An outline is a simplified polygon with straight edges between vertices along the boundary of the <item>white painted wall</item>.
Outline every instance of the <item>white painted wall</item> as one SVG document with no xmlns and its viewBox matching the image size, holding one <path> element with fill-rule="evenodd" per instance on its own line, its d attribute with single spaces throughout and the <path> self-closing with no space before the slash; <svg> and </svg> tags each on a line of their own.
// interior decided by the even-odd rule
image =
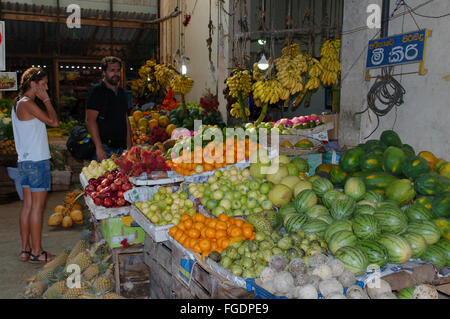
<svg viewBox="0 0 450 319">
<path fill-rule="evenodd" d="M 174 62 L 169 60 L 173 57 L 178 49 L 184 50 L 183 54 L 189 57 L 190 61 L 188 65 L 188 74 L 194 81 L 194 87 L 186 96 L 186 102 L 199 102 L 200 98 L 205 94 L 208 88 L 212 94 L 218 93 L 219 102 L 220 104 L 219 109 L 225 122 L 227 118 L 226 103 L 222 93 L 225 87 L 224 81 L 228 76 L 231 66 L 230 58 L 231 54 L 229 44 L 229 24 L 232 20 L 223 12 L 221 13 L 220 20 L 223 27 L 219 29 L 218 1 L 212 1 L 211 19 L 214 25 L 214 32 L 212 36 L 212 63 L 215 69 L 214 72 L 210 72 L 209 55 L 206 42 L 209 36 L 209 31 L 208 27 L 209 19 L 209 1 L 199 0 L 186 0 L 181 8 L 183 14 L 176 18 L 171 20 L 170 25 L 164 24 L 161 33 L 161 58 L 162 62 Z M 161 17 L 165 16 L 174 9 L 175 1 L 169 1 L 161 4 Z M 189 26 L 185 27 L 180 23 L 184 20 L 184 12 L 193 13 Z M 224 8 L 230 13 L 230 0 L 224 1 Z M 182 40 L 180 41 L 180 33 L 184 33 L 184 46 Z"/>
<path fill-rule="evenodd" d="M 420 28 L 431 29 L 433 33 L 428 42 L 425 67 L 429 70 L 425 76 L 413 75 L 405 75 L 396 79 L 405 87 L 406 93 L 404 99 L 405 103 L 397 109 L 397 117 L 395 110 L 381 119 L 380 127 L 371 138 L 378 138 L 384 129 L 393 129 L 398 132 L 404 143 L 412 145 L 416 151 L 429 150 L 439 157 L 450 159 L 450 63 L 448 56 L 450 48 L 450 18 L 436 19 L 430 19 L 413 16 Z M 369 41 L 377 32 L 372 30 L 366 30 L 343 36 L 342 52 L 344 81 L 341 96 L 340 137 L 340 145 L 354 146 L 361 142 L 376 127 L 376 119 L 375 114 L 353 117 L 353 113 L 363 110 L 366 106 L 366 96 L 374 80 L 369 83 L 364 81 L 365 64 L 367 55 L 367 45 Z M 350 30 L 366 25 L 367 16 L 366 9 L 368 4 L 377 3 L 381 5 L 381 0 L 345 0 L 343 31 Z M 389 28 L 389 35 L 399 34 L 417 30 L 417 25 L 408 13 L 391 21 Z M 450 1 L 434 1 L 416 11 L 420 13 L 432 16 L 438 16 L 450 12 Z M 395 73 L 417 71 L 418 64 L 395 68 Z M 406 2 L 413 8 L 425 1 L 409 0 Z M 391 13 L 395 6 L 395 1 L 391 0 Z M 402 13 L 405 8 L 401 8 L 397 13 Z M 372 71 L 372 75 L 380 73 L 378 71 Z M 357 63 L 357 57 L 363 52 Z"/>
</svg>

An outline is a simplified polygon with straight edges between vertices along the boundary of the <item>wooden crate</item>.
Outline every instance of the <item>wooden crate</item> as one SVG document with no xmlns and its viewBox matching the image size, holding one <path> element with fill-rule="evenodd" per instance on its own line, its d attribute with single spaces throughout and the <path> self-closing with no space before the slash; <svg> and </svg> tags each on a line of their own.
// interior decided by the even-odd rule
<svg viewBox="0 0 450 319">
<path fill-rule="evenodd" d="M 173 299 L 174 297 L 173 292 L 172 294 L 173 279 L 172 275 L 161 265 L 151 258 L 146 255 L 146 264 L 149 266 L 150 282 L 149 292 L 152 299 Z"/>
<path fill-rule="evenodd" d="M 168 241 L 164 242 L 155 242 L 152 237 L 146 234 L 144 245 L 144 254 L 147 258 L 151 258 L 160 265 L 168 272 L 172 275 L 172 249 L 170 244 Z"/>
<path fill-rule="evenodd" d="M 328 130 L 328 136 L 329 140 L 338 140 L 339 138 L 339 114 L 322 114 L 324 115 L 320 115 L 320 120 L 325 123 L 333 123 L 333 128 Z"/>
<path fill-rule="evenodd" d="M 117 294 L 132 296 L 135 298 L 146 298 L 149 294 L 149 287 L 150 283 L 149 278 L 149 270 L 144 261 L 145 257 L 143 250 L 143 245 L 134 245 L 127 248 L 116 248 L 112 249 L 113 260 L 114 264 L 115 289 Z M 131 282 L 133 288 L 127 289 L 127 282 Z"/>
<path fill-rule="evenodd" d="M 175 299 L 195 299 L 196 297 L 192 294 L 191 290 L 187 284 L 182 280 L 180 280 L 178 276 L 173 276 L 172 279 L 173 279 L 172 292 L 173 295 Z"/>
</svg>

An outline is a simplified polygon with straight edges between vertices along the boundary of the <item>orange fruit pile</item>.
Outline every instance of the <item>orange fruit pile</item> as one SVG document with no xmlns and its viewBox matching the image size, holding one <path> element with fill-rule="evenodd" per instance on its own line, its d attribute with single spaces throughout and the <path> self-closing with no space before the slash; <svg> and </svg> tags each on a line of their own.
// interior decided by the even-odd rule
<svg viewBox="0 0 450 319">
<path fill-rule="evenodd" d="M 192 250 L 196 253 L 206 256 L 212 251 L 216 251 L 220 253 L 230 245 L 243 240 L 253 240 L 255 236 L 255 232 L 253 226 L 239 218 L 229 217 L 225 214 L 221 214 L 216 218 L 209 218 L 200 213 L 196 213 L 192 216 L 183 214 L 179 223 L 169 229 L 169 235 L 184 247 Z"/>
<path fill-rule="evenodd" d="M 246 138 L 245 140 L 237 140 L 237 138 L 227 138 L 225 141 L 216 145 L 213 141 L 209 143 L 203 148 L 199 146 L 195 147 L 193 151 L 184 153 L 184 149 L 180 152 L 180 156 L 171 160 L 166 161 L 167 166 L 171 168 L 174 171 L 184 176 L 191 175 L 213 170 L 237 163 L 244 160 L 249 160 L 249 154 L 260 148 L 260 145 Z"/>
</svg>

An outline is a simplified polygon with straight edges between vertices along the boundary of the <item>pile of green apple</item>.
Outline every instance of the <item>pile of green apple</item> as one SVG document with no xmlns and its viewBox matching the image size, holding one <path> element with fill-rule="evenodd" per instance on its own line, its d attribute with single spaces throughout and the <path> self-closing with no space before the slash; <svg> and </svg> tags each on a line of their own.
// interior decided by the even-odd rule
<svg viewBox="0 0 450 319">
<path fill-rule="evenodd" d="M 272 202 L 268 199 L 268 195 L 273 185 L 272 183 L 263 181 L 262 179 L 257 179 L 251 178 L 249 169 L 239 170 L 235 166 L 223 171 L 218 170 L 211 176 L 205 184 L 190 184 L 188 190 L 195 198 L 201 198 L 201 204 L 211 211 L 212 215 L 217 217 L 223 213 L 229 216 L 244 216 L 256 212 L 260 212 L 266 210 L 271 210 L 273 206 Z"/>
<path fill-rule="evenodd" d="M 181 189 L 174 193 L 172 187 L 160 187 L 153 197 L 153 198 L 145 202 L 139 202 L 134 205 L 156 226 L 161 226 L 171 224 L 177 225 L 180 221 L 181 215 L 186 214 L 193 216 L 196 212 L 193 201 L 188 198 L 188 193 Z"/>
<path fill-rule="evenodd" d="M 327 254 L 327 245 L 325 241 L 319 239 L 317 235 L 313 234 L 306 235 L 302 230 L 284 235 L 277 231 L 270 232 L 256 232 L 254 240 L 247 240 L 236 243 L 226 248 L 220 255 L 220 265 L 225 268 L 231 271 L 234 275 L 242 277 L 245 279 L 250 278 L 258 278 L 262 270 L 268 266 L 270 260 L 273 255 L 280 255 L 285 257 L 288 264 L 292 260 L 298 258 L 305 260 L 306 264 L 309 264 L 309 257 L 317 253 Z"/>
</svg>

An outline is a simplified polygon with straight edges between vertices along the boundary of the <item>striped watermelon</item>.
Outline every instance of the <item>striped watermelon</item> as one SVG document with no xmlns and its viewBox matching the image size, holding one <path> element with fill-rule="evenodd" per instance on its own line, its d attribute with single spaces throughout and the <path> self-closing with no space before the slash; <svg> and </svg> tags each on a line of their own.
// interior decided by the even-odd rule
<svg viewBox="0 0 450 319">
<path fill-rule="evenodd" d="M 360 239 L 366 240 L 367 239 L 375 239 L 381 232 L 381 228 L 377 220 L 374 216 L 368 215 L 359 215 L 353 219 L 352 224 L 354 234 Z"/>
<path fill-rule="evenodd" d="M 337 190 L 330 190 L 323 195 L 322 200 L 323 204 L 329 209 L 332 205 L 335 200 L 341 197 L 344 197 L 345 194 Z"/>
<path fill-rule="evenodd" d="M 375 208 L 377 208 L 378 205 L 375 203 L 371 201 L 366 200 L 362 200 L 358 202 L 357 201 L 357 205 L 367 205 L 371 206 Z"/>
<path fill-rule="evenodd" d="M 319 216 L 316 218 L 315 219 L 323 221 L 329 225 L 330 225 L 335 221 L 331 216 L 331 215 L 327 214 L 329 215 L 323 215 Z"/>
<path fill-rule="evenodd" d="M 446 253 L 446 259 L 447 257 L 446 265 L 449 266 L 450 266 L 450 240 L 447 240 L 446 238 L 442 238 L 435 244 L 434 245 L 443 249 Z"/>
<path fill-rule="evenodd" d="M 423 206 L 418 204 L 416 204 L 409 206 L 405 211 L 405 213 L 409 221 L 422 220 L 433 220 L 434 217 L 431 211 L 427 209 Z"/>
<path fill-rule="evenodd" d="M 334 186 L 328 179 L 321 177 L 317 179 L 312 183 L 312 190 L 320 197 L 321 197 L 327 192 L 334 189 Z"/>
<path fill-rule="evenodd" d="M 328 247 L 332 254 L 335 254 L 338 249 L 342 247 L 349 246 L 355 246 L 358 240 L 356 236 L 350 231 L 342 230 L 344 231 L 339 231 L 333 234 L 328 242 Z"/>
<path fill-rule="evenodd" d="M 313 190 L 306 189 L 299 193 L 295 199 L 295 209 L 296 209 L 298 213 L 305 213 L 308 209 L 312 207 L 318 203 L 318 199 L 316 194 L 315 194 Z"/>
<path fill-rule="evenodd" d="M 381 194 L 373 190 L 368 190 L 365 194 L 363 198 L 363 200 L 367 200 L 376 203 L 380 203 L 384 201 L 384 196 Z"/>
<path fill-rule="evenodd" d="M 425 240 L 421 235 L 414 233 L 406 233 L 401 236 L 407 240 L 412 250 L 412 258 L 418 258 L 423 254 L 427 247 L 427 244 Z"/>
<path fill-rule="evenodd" d="M 310 234 L 315 234 L 319 236 L 321 238 L 323 238 L 325 231 L 329 225 L 325 222 L 321 220 L 313 219 L 311 219 L 304 223 L 302 227 L 303 232 L 307 235 Z"/>
<path fill-rule="evenodd" d="M 284 222 L 284 227 L 286 231 L 286 232 L 291 233 L 289 232 L 294 232 L 302 228 L 303 225 L 308 219 L 305 215 L 292 213 L 286 216 Z"/>
<path fill-rule="evenodd" d="M 356 208 L 356 203 L 354 199 L 350 197 L 339 199 L 338 199 L 332 204 L 330 212 L 331 216 L 335 219 L 348 219 L 352 217 L 354 212 Z"/>
<path fill-rule="evenodd" d="M 388 232 L 396 234 L 400 234 L 405 232 L 408 226 L 408 220 L 402 210 L 398 208 L 394 208 L 393 206 L 382 206 L 376 210 L 373 216 L 376 218 L 383 232 Z"/>
<path fill-rule="evenodd" d="M 426 220 L 415 220 L 417 221 L 410 222 L 407 228 L 408 233 L 409 232 L 414 233 L 421 235 L 425 240 L 428 245 L 432 245 L 439 241 L 441 234 L 440 236 L 440 231 L 436 224 L 434 222 Z"/>
<path fill-rule="evenodd" d="M 413 293 L 416 287 L 415 286 L 411 286 L 403 289 L 399 291 L 397 295 L 397 299 L 413 299 Z"/>
<path fill-rule="evenodd" d="M 372 215 L 375 213 L 376 209 L 373 207 L 369 205 L 357 205 L 354 216 L 365 215 Z"/>
<path fill-rule="evenodd" d="M 357 242 L 356 247 L 360 249 L 368 256 L 369 264 L 375 264 L 382 268 L 387 264 L 388 260 L 388 254 L 387 250 L 384 246 L 377 242 L 372 240 L 361 240 Z"/>
<path fill-rule="evenodd" d="M 336 233 L 340 231 L 347 231 L 352 232 L 352 222 L 349 220 L 337 220 L 333 222 L 327 227 L 327 228 L 324 234 L 324 239 L 328 242 L 329 242 L 332 236 Z"/>
<path fill-rule="evenodd" d="M 356 247 L 348 246 L 344 246 L 337 250 L 335 254 L 335 258 L 341 261 L 344 265 L 344 269 L 352 272 L 357 276 L 364 274 L 367 270 L 369 263 L 368 256 L 360 249 Z"/>
<path fill-rule="evenodd" d="M 284 219 L 285 216 L 290 213 L 295 213 L 297 212 L 295 208 L 295 206 L 293 202 L 290 202 L 290 203 L 283 205 L 279 210 L 279 214 L 280 214 L 282 219 Z"/>
<path fill-rule="evenodd" d="M 329 211 L 328 210 L 325 206 L 321 205 L 315 205 L 307 210 L 305 214 L 310 218 L 316 218 L 323 215 L 329 215 Z"/>
<path fill-rule="evenodd" d="M 345 183 L 344 188 L 344 193 L 349 196 L 353 198 L 356 202 L 362 199 L 365 194 L 366 190 L 366 187 L 362 179 L 357 177 L 349 177 Z"/>
<path fill-rule="evenodd" d="M 409 260 L 412 255 L 412 251 L 410 246 L 407 240 L 400 236 L 395 234 L 389 233 L 383 233 L 378 237 L 377 241 L 383 245 L 387 249 L 389 262 L 395 264 L 402 264 Z"/>
<path fill-rule="evenodd" d="M 435 245 L 432 245 L 427 247 L 425 251 L 420 257 L 421 259 L 429 262 L 440 269 L 442 269 L 445 267 L 447 260 L 447 255 L 445 251 L 440 247 Z"/>
</svg>

